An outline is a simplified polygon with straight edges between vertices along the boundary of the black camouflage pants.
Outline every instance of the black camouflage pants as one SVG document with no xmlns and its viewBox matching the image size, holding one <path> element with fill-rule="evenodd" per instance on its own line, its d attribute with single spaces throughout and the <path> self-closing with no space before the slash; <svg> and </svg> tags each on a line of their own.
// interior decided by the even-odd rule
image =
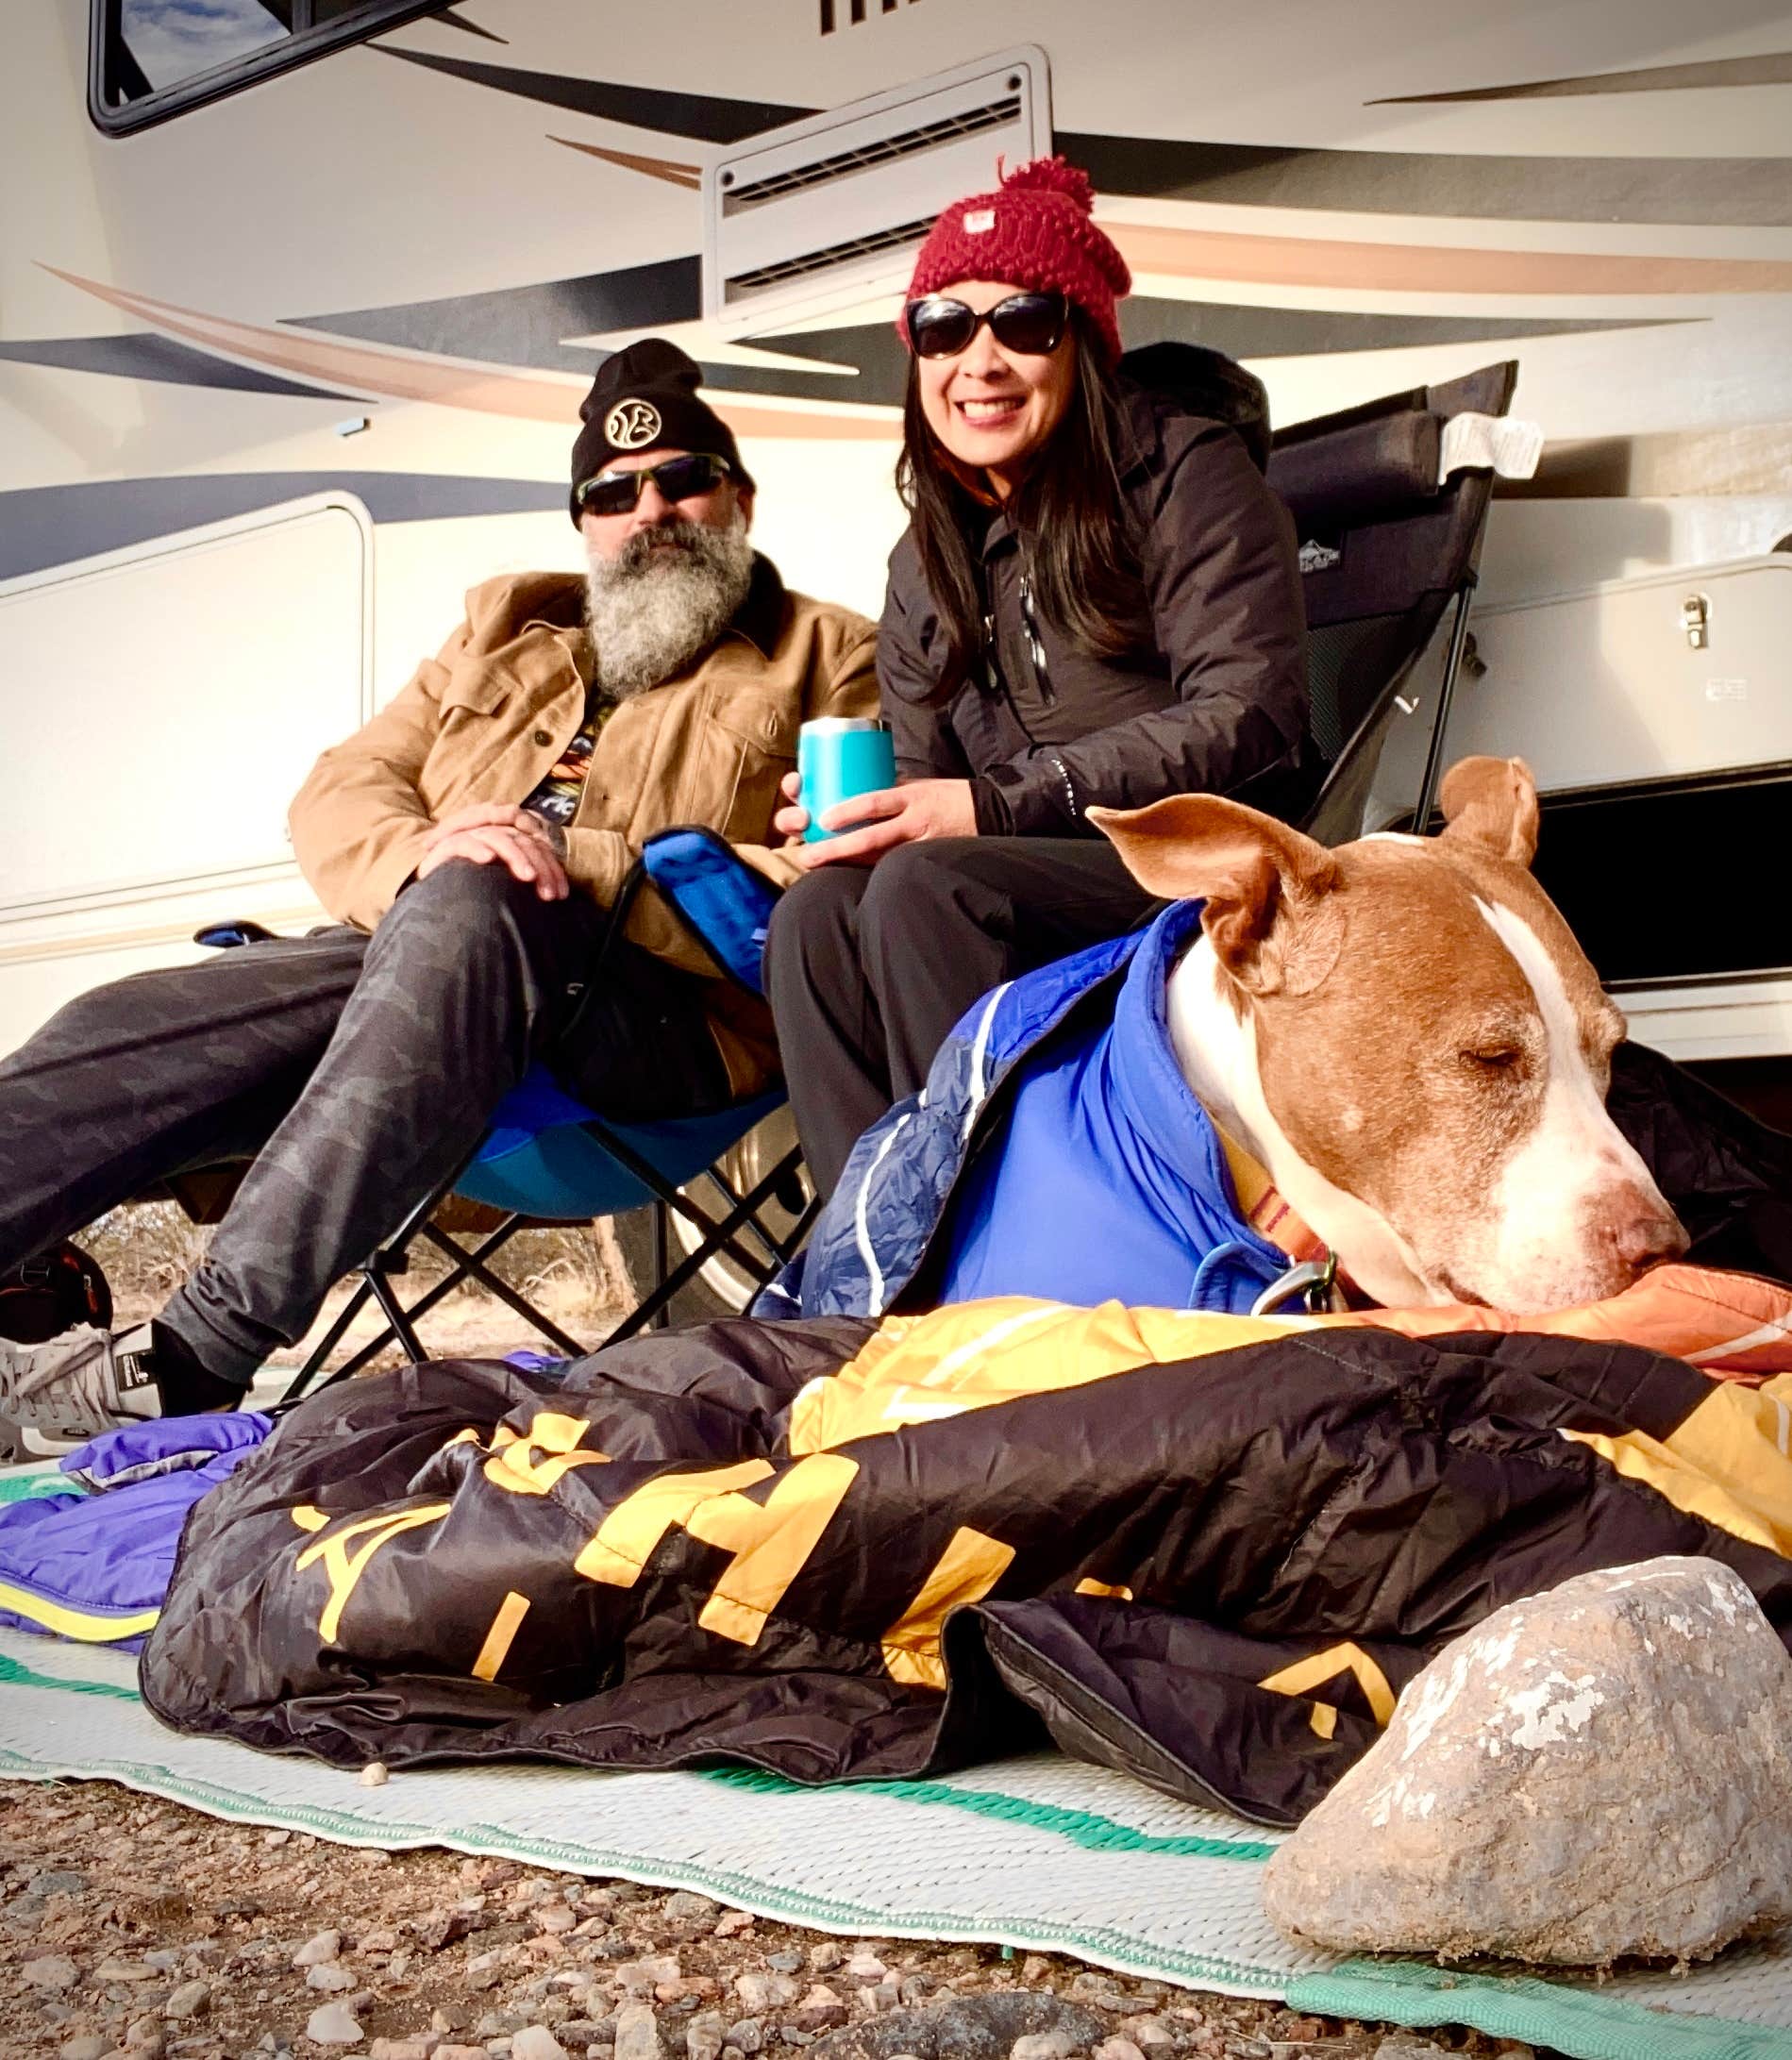
<svg viewBox="0 0 1792 2060">
<path fill-rule="evenodd" d="M 501 867 L 453 861 L 406 890 L 372 936 L 347 928 L 228 948 L 195 965 L 138 975 L 73 1000 L 0 1066 L 0 1267 L 24 1260 L 170 1174 L 234 1159 L 254 1160 L 196 1272 L 160 1317 L 219 1379 L 245 1383 L 272 1350 L 305 1334 L 330 1285 L 363 1259 L 473 1151 L 494 1108 L 537 1057 L 598 1114 L 638 1120 L 714 1110 L 729 1098 L 725 1067 L 703 1016 L 701 983 L 620 940 L 611 946 L 600 977 L 581 995 L 609 917 L 585 895 L 545 903 Z"/>
</svg>

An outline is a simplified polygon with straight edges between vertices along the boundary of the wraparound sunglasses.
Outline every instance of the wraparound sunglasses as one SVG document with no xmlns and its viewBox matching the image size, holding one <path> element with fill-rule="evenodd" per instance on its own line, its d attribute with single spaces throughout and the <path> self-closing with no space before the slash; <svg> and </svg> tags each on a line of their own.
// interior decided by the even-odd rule
<svg viewBox="0 0 1792 2060">
<path fill-rule="evenodd" d="M 911 344 L 917 358 L 935 359 L 956 356 L 968 348 L 980 328 L 986 323 L 998 344 L 1020 355 L 1044 356 L 1051 354 L 1062 342 L 1068 323 L 1068 304 L 1064 294 L 1026 292 L 1009 296 L 981 313 L 957 298 L 931 294 L 908 303 L 904 321 Z"/>
<path fill-rule="evenodd" d="M 733 470 L 726 461 L 713 455 L 698 453 L 679 456 L 639 470 L 605 472 L 580 483 L 576 495 L 578 511 L 609 516 L 629 512 L 637 506 L 645 482 L 651 478 L 662 498 L 670 503 L 704 495 L 713 492 Z"/>
</svg>

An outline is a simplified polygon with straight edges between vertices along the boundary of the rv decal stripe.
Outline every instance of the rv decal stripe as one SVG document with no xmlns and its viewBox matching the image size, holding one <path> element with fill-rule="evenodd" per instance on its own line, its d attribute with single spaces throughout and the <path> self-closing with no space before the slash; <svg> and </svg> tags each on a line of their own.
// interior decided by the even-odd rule
<svg viewBox="0 0 1792 2060">
<path fill-rule="evenodd" d="M 1555 294 L 1579 301 L 1616 293 L 1653 298 L 1681 294 L 1778 293 L 1792 292 L 1792 261 L 1741 258 L 1699 258 L 1591 251 L 1520 250 L 1267 236 L 1107 221 L 1103 224 L 1136 275 L 1208 279 L 1310 290 L 1458 293 Z"/>
</svg>

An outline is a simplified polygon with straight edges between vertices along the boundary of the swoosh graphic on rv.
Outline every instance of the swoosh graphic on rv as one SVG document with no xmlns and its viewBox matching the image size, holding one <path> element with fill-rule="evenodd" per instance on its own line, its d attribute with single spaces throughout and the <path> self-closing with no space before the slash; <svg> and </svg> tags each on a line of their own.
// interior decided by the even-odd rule
<svg viewBox="0 0 1792 2060">
<path fill-rule="evenodd" d="M 1316 290 L 1480 294 L 1549 295 L 1576 299 L 1620 294 L 1647 298 L 1693 294 L 1779 293 L 1792 292 L 1792 261 L 1741 258 L 1707 259 L 1637 253 L 1485 248 L 1275 236 L 1130 224 L 1103 216 L 1103 226 L 1137 274 Z"/>
<path fill-rule="evenodd" d="M 1055 147 L 1085 169 L 1102 193 L 1213 203 L 1473 219 L 1572 220 L 1655 225 L 1784 226 L 1792 222 L 1792 189 L 1782 159 L 1541 157 L 1329 149 L 1060 130 Z M 375 49 L 473 85 L 698 144 L 736 142 L 814 110 L 692 93 L 678 94 L 378 45 Z M 1639 91 L 1668 83 L 1756 84 L 1756 75 L 1693 80 L 1637 73 L 1595 75 L 1588 80 L 1411 96 L 1415 100 L 1532 97 L 1560 92 Z M 695 189 L 702 167 L 689 159 L 625 153 L 555 135 L 550 140 L 647 176 Z M 1776 64 L 1784 60 L 1756 59 L 1670 69 L 1677 74 Z"/>
<path fill-rule="evenodd" d="M 1396 96 L 1366 102 L 1368 106 L 1486 101 L 1512 101 L 1541 98 L 1767 86 L 1792 83 L 1792 53 L 1782 52 L 1663 66 L 1635 68 L 1490 87 Z"/>
<path fill-rule="evenodd" d="M 225 358 L 330 381 L 362 394 L 564 425 L 575 419 L 589 379 L 548 373 L 518 375 L 494 367 L 385 351 L 237 322 L 94 281 L 44 263 L 50 274 L 153 327 Z M 738 435 L 826 440 L 887 440 L 898 432 L 896 411 L 859 406 L 745 402 L 712 392 L 711 399 Z"/>
<path fill-rule="evenodd" d="M 699 260 L 693 258 L 406 304 L 294 315 L 280 326 L 436 356 L 588 377 L 601 355 L 593 346 L 561 341 L 691 321 L 700 302 Z M 1121 309 L 1122 332 L 1130 348 L 1163 341 L 1193 341 L 1245 360 L 1499 341 L 1651 326 L 1657 318 L 1519 318 L 1498 310 L 1467 317 L 1170 299 L 1134 293 Z M 751 342 L 763 362 L 703 360 L 704 385 L 716 393 L 901 405 L 908 357 L 891 323 L 875 322 L 803 334 L 757 335 Z M 808 360 L 801 368 L 778 360 Z"/>
</svg>

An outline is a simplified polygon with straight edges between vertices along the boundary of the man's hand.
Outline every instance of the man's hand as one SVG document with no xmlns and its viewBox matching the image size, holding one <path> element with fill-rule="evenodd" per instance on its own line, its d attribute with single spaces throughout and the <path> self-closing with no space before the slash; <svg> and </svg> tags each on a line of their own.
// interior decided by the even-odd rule
<svg viewBox="0 0 1792 2060">
<path fill-rule="evenodd" d="M 823 813 L 821 827 L 839 833 L 791 854 L 805 869 L 835 863 L 869 863 L 899 845 L 934 838 L 976 835 L 977 831 L 970 781 L 958 779 L 920 779 L 843 800 Z M 778 812 L 774 827 L 788 838 L 796 839 L 808 826 L 808 813 L 798 805 Z M 796 775 L 788 775 L 783 781 L 783 792 L 795 803 L 800 791 Z"/>
<path fill-rule="evenodd" d="M 570 890 L 561 857 L 562 846 L 553 828 L 534 812 L 510 805 L 480 803 L 460 809 L 434 825 L 426 841 L 426 851 L 415 871 L 419 880 L 451 859 L 463 859 L 472 863 L 504 864 L 517 880 L 533 884 L 542 900 L 565 899 Z"/>
</svg>

